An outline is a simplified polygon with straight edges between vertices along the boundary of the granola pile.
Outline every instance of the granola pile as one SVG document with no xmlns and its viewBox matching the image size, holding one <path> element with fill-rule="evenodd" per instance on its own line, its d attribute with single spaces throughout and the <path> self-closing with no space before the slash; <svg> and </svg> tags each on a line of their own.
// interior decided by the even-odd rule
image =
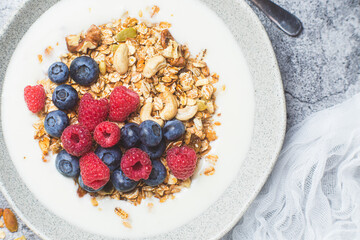
<svg viewBox="0 0 360 240">
<path fill-rule="evenodd" d="M 218 157 L 212 155 L 204 157 L 211 149 L 210 142 L 217 139 L 214 127 L 220 124 L 212 122 L 216 109 L 214 92 L 216 91 L 214 84 L 218 82 L 219 77 L 216 73 L 211 73 L 207 65 L 203 60 L 206 54 L 206 49 L 196 56 L 192 56 L 187 46 L 177 42 L 169 31 L 171 24 L 166 22 L 155 23 L 141 22 L 137 18 L 127 17 L 98 26 L 92 25 L 87 32 L 74 35 L 67 36 L 66 41 L 69 53 L 60 56 L 60 60 L 69 67 L 72 61 L 79 56 L 90 56 L 99 64 L 100 76 L 96 83 L 88 87 L 79 85 L 70 78 L 67 83 L 77 90 L 80 99 L 85 93 L 90 93 L 95 99 L 108 98 L 115 87 L 123 85 L 139 94 L 140 98 L 140 108 L 129 116 L 127 122 L 141 123 L 146 120 L 154 120 L 162 126 L 170 118 L 175 116 L 184 123 L 186 131 L 182 138 L 167 145 L 167 149 L 176 146 L 188 145 L 196 151 L 199 161 L 202 157 L 212 165 L 205 170 L 204 175 L 212 175 L 215 171 L 214 167 Z M 126 200 L 136 205 L 141 203 L 142 199 L 153 196 L 163 202 L 170 198 L 174 198 L 174 194 L 191 185 L 191 179 L 181 181 L 171 174 L 166 164 L 165 155 L 160 159 L 167 169 L 167 176 L 163 184 L 155 187 L 146 186 L 142 182 L 131 193 L 122 193 L 110 186 L 96 193 L 89 193 L 94 197 L 103 197 L 108 196 L 114 199 Z M 47 78 L 38 81 L 45 89 L 46 101 L 44 110 L 38 113 L 39 121 L 34 124 L 35 135 L 43 154 L 43 160 L 47 161 L 49 154 L 57 154 L 63 149 L 61 139 L 49 136 L 44 129 L 44 119 L 48 113 L 57 109 L 52 100 L 52 94 L 57 85 Z M 114 55 L 121 43 L 125 43 L 128 50 L 126 54 L 119 58 Z M 73 111 L 66 111 L 71 124 L 77 124 L 77 107 Z M 118 65 L 119 61 L 128 61 L 128 68 L 125 73 Z M 80 197 L 88 192 L 79 187 L 78 192 Z M 117 123 L 120 128 L 126 123 Z"/>
</svg>

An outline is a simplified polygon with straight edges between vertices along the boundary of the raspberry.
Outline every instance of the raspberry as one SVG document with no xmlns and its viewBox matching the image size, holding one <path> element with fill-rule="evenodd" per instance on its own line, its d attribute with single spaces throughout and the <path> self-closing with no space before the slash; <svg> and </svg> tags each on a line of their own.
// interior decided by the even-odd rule
<svg viewBox="0 0 360 240">
<path fill-rule="evenodd" d="M 126 151 L 121 161 L 121 168 L 125 175 L 129 178 L 133 180 L 138 181 L 141 179 L 148 179 L 152 169 L 152 163 L 149 157 L 146 153 L 141 150 L 137 148 L 133 148 Z"/>
<path fill-rule="evenodd" d="M 92 146 L 92 138 L 91 134 L 86 127 L 85 127 L 81 125 L 77 124 L 75 125 L 71 125 L 66 128 L 65 129 L 62 134 L 61 139 L 64 149 L 70 154 L 78 157 L 83 155 L 89 151 L 91 151 L 90 150 Z"/>
<path fill-rule="evenodd" d="M 119 86 L 121 87 L 116 87 L 113 91 L 110 96 L 110 109 L 109 118 L 111 121 L 115 121 L 120 122 L 125 121 L 128 116 L 137 109 L 138 106 L 140 101 L 139 95 L 135 92 L 123 86 Z"/>
<path fill-rule="evenodd" d="M 40 111 L 44 108 L 46 96 L 44 88 L 42 85 L 38 85 L 34 86 L 26 86 L 24 90 L 24 98 L 28 108 L 31 112 L 36 113 Z"/>
<path fill-rule="evenodd" d="M 167 164 L 169 168 L 175 177 L 181 180 L 185 180 L 193 175 L 194 172 L 196 167 L 197 162 L 197 158 L 196 153 L 193 149 L 187 146 L 182 146 L 184 147 L 174 147 L 167 151 L 167 156 L 166 158 Z"/>
<path fill-rule="evenodd" d="M 80 168 L 80 172 L 83 183 L 87 186 L 95 190 L 97 190 L 104 186 L 109 180 L 110 178 L 110 171 L 109 169 L 101 160 L 96 154 L 92 152 L 88 152 L 87 154 L 80 158 L 79 162 Z"/>
<path fill-rule="evenodd" d="M 87 93 L 81 98 L 78 113 L 78 121 L 83 125 L 88 128 L 89 131 L 92 132 L 98 124 L 106 120 L 109 110 L 108 100 L 106 99 L 95 100 L 90 93 Z"/>
<path fill-rule="evenodd" d="M 115 123 L 110 122 L 106 121 L 101 123 L 97 125 L 94 131 L 94 139 L 100 146 L 104 148 L 108 148 L 113 146 L 117 144 L 119 141 L 121 136 L 120 129 Z"/>
</svg>

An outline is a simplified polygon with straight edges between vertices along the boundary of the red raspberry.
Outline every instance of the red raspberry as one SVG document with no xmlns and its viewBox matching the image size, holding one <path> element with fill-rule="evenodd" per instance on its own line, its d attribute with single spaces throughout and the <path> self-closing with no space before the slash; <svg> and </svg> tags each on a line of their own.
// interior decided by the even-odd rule
<svg viewBox="0 0 360 240">
<path fill-rule="evenodd" d="M 184 147 L 174 147 L 167 151 L 167 156 L 166 158 L 167 164 L 169 168 L 175 177 L 182 180 L 186 180 L 188 178 L 192 176 L 195 170 L 197 162 L 197 158 L 196 153 L 193 149 L 187 146 L 182 146 Z"/>
<path fill-rule="evenodd" d="M 86 127 L 85 127 L 81 125 L 77 124 L 75 125 L 71 125 L 66 128 L 65 129 L 62 134 L 61 139 L 64 149 L 70 154 L 78 157 L 83 155 L 89 151 L 91 151 L 90 150 L 92 146 L 92 138 L 91 134 Z"/>
<path fill-rule="evenodd" d="M 140 101 L 139 95 L 135 92 L 123 86 L 119 86 L 121 87 L 116 87 L 113 91 L 110 96 L 110 109 L 109 118 L 111 121 L 115 121 L 120 122 L 125 121 L 128 116 L 137 109 L 138 106 Z"/>
<path fill-rule="evenodd" d="M 87 93 L 81 98 L 78 113 L 78 121 L 83 125 L 88 128 L 89 131 L 92 132 L 98 124 L 106 120 L 109 110 L 108 100 L 106 99 L 95 100 L 90 93 Z"/>
<path fill-rule="evenodd" d="M 108 148 L 113 146 L 117 144 L 119 141 L 121 136 L 121 132 L 119 127 L 114 123 L 106 121 L 101 123 L 97 125 L 94 131 L 94 139 L 100 146 L 104 148 Z"/>
<path fill-rule="evenodd" d="M 133 148 L 128 150 L 127 150 L 121 160 L 121 168 L 125 175 L 129 178 L 133 180 L 138 181 L 141 179 L 148 179 L 152 169 L 152 163 L 148 155 L 148 154 L 137 148 Z"/>
<path fill-rule="evenodd" d="M 24 98 L 28 108 L 31 112 L 36 113 L 40 111 L 44 108 L 45 104 L 46 96 L 44 88 L 42 85 L 37 85 L 35 86 L 26 86 L 24 90 Z"/>
<path fill-rule="evenodd" d="M 80 173 L 84 184 L 89 187 L 95 189 L 93 190 L 97 190 L 104 186 L 109 180 L 110 178 L 110 171 L 109 169 L 94 152 L 88 152 L 87 154 L 80 158 L 79 162 L 80 168 Z"/>
</svg>

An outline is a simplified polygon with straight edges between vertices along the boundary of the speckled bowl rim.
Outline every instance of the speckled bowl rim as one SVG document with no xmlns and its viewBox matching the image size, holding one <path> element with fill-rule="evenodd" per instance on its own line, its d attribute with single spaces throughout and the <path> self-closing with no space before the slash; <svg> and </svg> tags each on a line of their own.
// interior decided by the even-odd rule
<svg viewBox="0 0 360 240">
<path fill-rule="evenodd" d="M 148 239 L 218 239 L 228 232 L 238 221 L 259 192 L 269 175 L 276 161 L 282 145 L 286 129 L 286 108 L 281 77 L 276 58 L 270 41 L 265 30 L 257 17 L 248 5 L 242 0 L 200 0 L 209 7 L 225 22 L 240 46 L 245 56 L 252 76 L 255 92 L 255 105 L 254 128 L 251 146 L 247 156 L 236 178 L 223 195 L 202 214 L 186 224 L 172 231 L 147 238 Z M 91 234 L 71 225 L 48 210 L 37 200 L 25 185 L 18 174 L 9 156 L 3 137 L 2 125 L 0 125 L 0 188 L 6 198 L 15 210 L 20 218 L 40 237 L 44 239 L 60 239 L 64 240 L 71 239 L 110 239 L 95 234 Z M 0 33 L 0 47 L 1 51 L 0 56 L 0 92 L 2 89 L 6 70 L 11 57 L 18 43 L 29 28 L 34 23 L 38 17 L 59 0 L 28 0 Z"/>
</svg>

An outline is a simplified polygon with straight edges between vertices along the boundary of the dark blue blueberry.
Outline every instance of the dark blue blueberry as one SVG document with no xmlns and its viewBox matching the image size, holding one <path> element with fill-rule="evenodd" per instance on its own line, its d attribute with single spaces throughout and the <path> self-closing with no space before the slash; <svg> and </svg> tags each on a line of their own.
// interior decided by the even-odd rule
<svg viewBox="0 0 360 240">
<path fill-rule="evenodd" d="M 69 70 L 66 64 L 65 64 L 61 62 L 55 62 L 49 67 L 48 71 L 48 75 L 51 81 L 55 83 L 60 84 L 64 83 L 68 80 L 69 76 Z"/>
<path fill-rule="evenodd" d="M 56 87 L 54 91 L 52 96 L 52 100 L 55 106 L 62 110 L 69 110 L 75 107 L 77 103 L 78 99 L 78 93 L 72 86 L 64 84 Z"/>
<path fill-rule="evenodd" d="M 99 145 L 95 151 L 95 154 L 109 167 L 110 171 L 114 171 L 116 169 L 120 167 L 121 157 L 122 159 L 122 153 L 119 147 L 117 146 L 116 146 L 109 148 L 103 148 L 100 146 Z"/>
<path fill-rule="evenodd" d="M 56 110 L 47 114 L 47 115 L 44 121 L 44 126 L 46 131 L 50 136 L 55 137 L 61 137 L 62 133 L 64 130 L 69 124 L 69 119 L 67 115 L 67 114 L 62 111 L 58 110 Z"/>
<path fill-rule="evenodd" d="M 122 169 L 117 169 L 112 173 L 110 178 L 113 185 L 118 191 L 123 192 L 128 192 L 132 190 L 137 186 L 138 182 L 130 179 L 127 177 L 125 175 L 121 170 Z"/>
<path fill-rule="evenodd" d="M 146 183 L 144 184 L 146 184 L 153 187 L 163 183 L 166 177 L 167 173 L 165 166 L 162 164 L 160 160 L 155 160 L 153 161 L 152 162 L 152 170 L 148 179 L 143 181 Z"/>
<path fill-rule="evenodd" d="M 157 159 L 159 159 L 165 151 L 166 147 L 166 143 L 164 139 L 163 139 L 158 146 L 153 147 L 149 147 L 143 144 L 140 145 L 140 149 L 147 153 L 152 160 Z"/>
<path fill-rule="evenodd" d="M 85 56 L 81 56 L 73 60 L 70 66 L 70 75 L 73 80 L 79 84 L 84 86 L 88 86 L 95 82 L 98 79 L 99 75 L 99 67 L 97 63 L 91 57 Z"/>
<path fill-rule="evenodd" d="M 58 153 L 55 163 L 56 165 L 56 169 L 63 175 L 67 177 L 76 177 L 78 176 L 80 172 L 79 163 L 79 159 L 76 157 L 71 155 L 64 150 L 63 150 Z"/>
<path fill-rule="evenodd" d="M 135 147 L 139 144 L 140 141 L 139 136 L 139 125 L 135 123 L 129 123 L 122 127 L 121 130 L 121 141 L 120 139 L 121 144 L 124 148 L 129 149 Z"/>
<path fill-rule="evenodd" d="M 173 141 L 181 137 L 185 132 L 185 128 L 184 124 L 180 121 L 176 119 L 168 121 L 167 121 L 163 129 L 164 138 L 169 141 Z"/>
<path fill-rule="evenodd" d="M 97 190 L 96 190 L 92 188 L 87 186 L 83 183 L 81 175 L 79 175 L 78 182 L 80 187 L 86 191 L 91 193 L 100 191 L 101 190 L 105 187 L 104 186 Z"/>
<path fill-rule="evenodd" d="M 162 130 L 159 124 L 155 122 L 150 120 L 146 120 L 140 124 L 140 130 L 139 134 L 140 136 L 140 140 L 144 145 L 152 147 L 159 145 L 160 141 L 161 142 L 163 135 Z"/>
</svg>

